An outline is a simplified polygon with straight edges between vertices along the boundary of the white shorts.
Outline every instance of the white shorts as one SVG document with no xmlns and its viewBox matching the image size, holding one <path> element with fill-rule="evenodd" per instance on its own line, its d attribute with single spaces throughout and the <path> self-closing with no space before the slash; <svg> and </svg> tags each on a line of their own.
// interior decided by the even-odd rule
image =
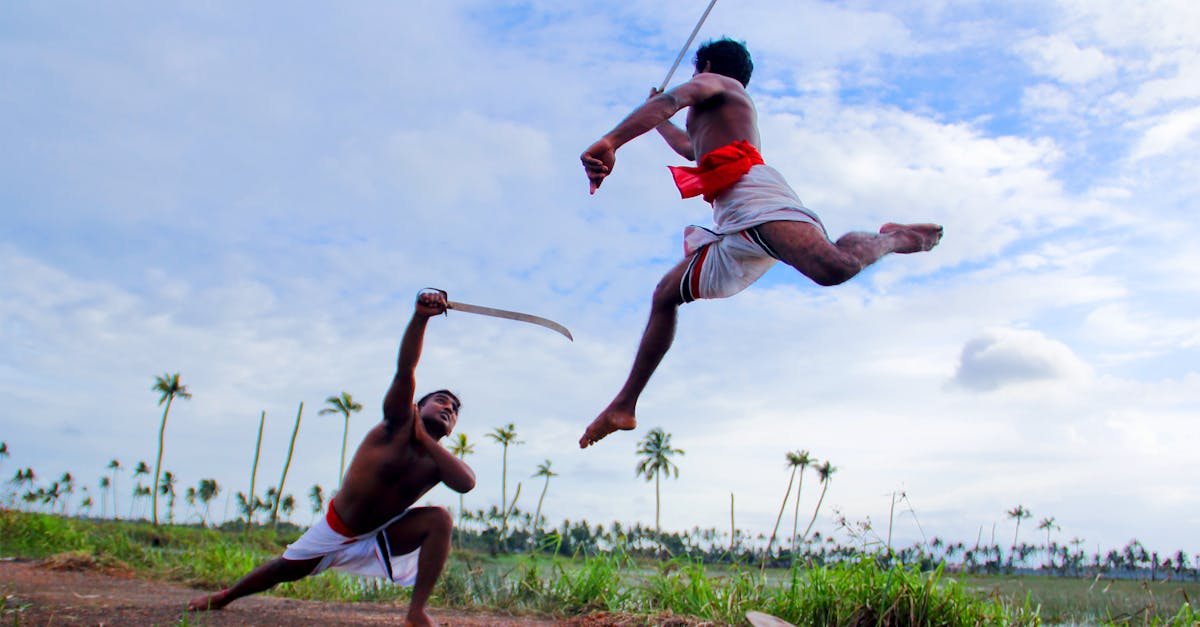
<svg viewBox="0 0 1200 627">
<path fill-rule="evenodd" d="M 405 515 L 407 511 L 389 521 L 374 531 L 356 536 L 346 536 L 334 530 L 328 519 L 337 515 L 331 506 L 325 515 L 285 550 L 282 558 L 292 560 L 306 560 L 322 558 L 311 575 L 331 569 L 367 576 L 386 578 L 399 585 L 412 586 L 416 579 L 419 549 L 405 555 L 393 555 L 385 533 L 386 529 Z"/>
<path fill-rule="evenodd" d="M 812 224 L 824 231 L 824 227 L 817 215 L 805 207 L 795 193 L 777 171 L 767 165 L 755 165 L 736 183 L 717 197 L 713 202 L 715 229 L 693 226 L 686 227 L 684 235 L 684 250 L 690 261 L 679 286 L 683 303 L 702 298 L 725 298 L 738 293 L 756 281 L 777 262 L 779 257 L 768 245 L 757 229 L 759 225 L 774 221 L 794 221 Z"/>
</svg>

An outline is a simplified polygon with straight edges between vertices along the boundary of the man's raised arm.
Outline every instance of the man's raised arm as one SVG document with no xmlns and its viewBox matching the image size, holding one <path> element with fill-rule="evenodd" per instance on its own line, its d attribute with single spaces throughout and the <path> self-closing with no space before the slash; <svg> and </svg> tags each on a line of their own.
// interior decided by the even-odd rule
<svg viewBox="0 0 1200 627">
<path fill-rule="evenodd" d="M 396 374 L 383 402 L 384 419 L 392 429 L 406 425 L 414 417 L 415 369 L 422 353 L 424 335 L 428 319 L 432 316 L 446 312 L 446 298 L 442 293 L 426 291 L 418 294 L 414 312 L 401 341 Z"/>
</svg>

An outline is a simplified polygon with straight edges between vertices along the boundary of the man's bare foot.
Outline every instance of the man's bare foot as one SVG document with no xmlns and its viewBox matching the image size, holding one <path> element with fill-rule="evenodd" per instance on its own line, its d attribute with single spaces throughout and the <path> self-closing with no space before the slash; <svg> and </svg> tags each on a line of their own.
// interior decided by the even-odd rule
<svg viewBox="0 0 1200 627">
<path fill-rule="evenodd" d="M 204 611 L 221 610 L 230 602 L 225 599 L 225 590 L 213 594 L 201 596 L 191 600 L 187 606 L 187 611 Z"/>
<path fill-rule="evenodd" d="M 580 448 L 585 448 L 597 442 L 617 430 L 632 430 L 636 428 L 637 424 L 634 412 L 617 409 L 610 406 L 603 411 L 587 428 L 579 442 Z"/>
<path fill-rule="evenodd" d="M 939 243 L 943 233 L 943 226 L 935 224 L 908 224 L 886 223 L 879 230 L 880 234 L 896 234 L 900 239 L 900 244 L 893 252 L 904 254 L 929 251 Z"/>
<path fill-rule="evenodd" d="M 414 610 L 410 608 L 408 612 L 404 623 L 405 627 L 437 627 L 438 624 L 423 610 Z"/>
</svg>

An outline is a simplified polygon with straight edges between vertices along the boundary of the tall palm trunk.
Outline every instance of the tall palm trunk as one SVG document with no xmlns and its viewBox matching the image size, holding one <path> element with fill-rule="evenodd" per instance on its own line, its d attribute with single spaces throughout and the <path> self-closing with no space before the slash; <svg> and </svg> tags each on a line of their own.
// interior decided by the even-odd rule
<svg viewBox="0 0 1200 627">
<path fill-rule="evenodd" d="M 796 473 L 796 467 L 793 467 L 790 475 L 789 480 L 774 527 L 765 552 L 763 561 L 764 567 L 774 541 L 777 535 L 778 528 L 787 505 Z"/>
<path fill-rule="evenodd" d="M 294 450 L 294 445 L 300 426 L 304 403 L 300 402 L 296 419 L 281 477 L 279 488 L 279 494 L 275 501 L 271 516 L 273 528 L 277 529 L 278 523 L 278 511 L 284 495 L 284 485 Z"/>
<path fill-rule="evenodd" d="M 343 443 L 341 454 L 338 481 L 338 488 L 339 492 L 342 484 L 342 480 L 345 470 L 345 461 L 348 433 L 349 412 L 345 412 L 344 422 Z"/>
<path fill-rule="evenodd" d="M 112 471 L 113 478 L 111 484 L 112 499 L 114 503 L 114 519 L 119 521 L 119 506 L 117 496 L 117 490 L 116 467 Z"/>
<path fill-rule="evenodd" d="M 798 517 L 800 501 L 804 472 L 806 467 L 801 466 L 799 476 L 799 481 L 797 485 L 794 509 L 793 529 L 791 547 L 793 557 L 796 552 L 798 525 Z"/>
<path fill-rule="evenodd" d="M 255 452 L 252 465 L 249 493 L 247 500 L 247 521 L 246 530 L 248 532 L 253 523 L 253 519 L 256 502 L 255 493 L 255 488 L 257 468 L 261 449 L 261 442 L 265 420 L 265 410 L 263 410 L 260 417 L 260 423 L 256 440 Z"/>
<path fill-rule="evenodd" d="M 803 534 L 801 535 L 801 539 L 806 538 L 809 532 L 812 528 L 819 513 L 820 508 L 828 486 L 829 482 L 825 481 L 822 485 L 822 490 L 810 521 Z"/>
<path fill-rule="evenodd" d="M 168 396 L 167 403 L 162 417 L 158 439 L 158 451 L 155 469 L 155 477 L 152 498 L 152 522 L 154 526 L 158 526 L 157 511 L 157 499 L 159 487 L 161 463 L 163 454 L 165 429 L 170 408 L 173 401 L 174 396 Z"/>
<path fill-rule="evenodd" d="M 535 538 L 539 526 L 540 514 L 545 496 L 548 490 L 548 483 L 551 476 L 547 475 L 545 481 L 543 489 L 540 495 L 533 522 L 534 524 L 534 534 Z"/>
<path fill-rule="evenodd" d="M 656 506 L 656 533 L 661 533 L 660 522 L 660 473 L 656 472 L 655 475 L 655 484 Z"/>
</svg>

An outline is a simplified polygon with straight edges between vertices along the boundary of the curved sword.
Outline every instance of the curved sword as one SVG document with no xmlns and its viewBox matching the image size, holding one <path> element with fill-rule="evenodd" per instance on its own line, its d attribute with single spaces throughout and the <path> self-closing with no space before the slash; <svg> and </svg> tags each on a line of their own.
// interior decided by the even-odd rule
<svg viewBox="0 0 1200 627">
<path fill-rule="evenodd" d="M 529 314 L 501 309 L 458 302 L 448 300 L 448 292 L 435 288 L 426 288 L 431 290 L 435 290 L 447 297 L 446 305 L 448 310 L 452 309 L 458 311 L 518 321 L 539 325 L 557 332 L 573 342 L 573 337 L 570 331 L 564 326 L 546 318 Z"/>
</svg>

